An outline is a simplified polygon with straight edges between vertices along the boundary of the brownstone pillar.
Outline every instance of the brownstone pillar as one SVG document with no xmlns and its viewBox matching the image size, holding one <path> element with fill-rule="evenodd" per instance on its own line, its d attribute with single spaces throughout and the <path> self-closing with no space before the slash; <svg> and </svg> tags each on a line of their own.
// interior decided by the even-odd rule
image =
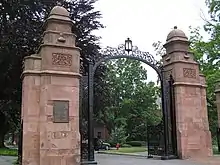
<svg viewBox="0 0 220 165">
<path fill-rule="evenodd" d="M 178 156 L 183 159 L 193 157 L 197 157 L 212 156 L 212 149 L 211 134 L 209 130 L 208 116 L 207 114 L 206 89 L 205 80 L 204 76 L 199 73 L 199 68 L 198 63 L 194 61 L 194 57 L 189 51 L 189 44 L 188 40 L 183 31 L 179 30 L 176 26 L 168 35 L 166 44 L 164 46 L 166 49 L 166 55 L 163 56 L 163 61 L 165 73 L 165 77 L 169 76 L 171 73 L 175 81 L 174 85 L 175 97 L 177 136 L 177 142 Z"/>
<path fill-rule="evenodd" d="M 218 128 L 220 128 L 220 81 L 218 81 L 216 87 L 215 91 L 216 97 L 216 101 L 218 116 Z"/>
<path fill-rule="evenodd" d="M 80 145 L 79 122 L 79 80 L 80 76 L 79 72 L 80 56 L 79 49 L 75 45 L 75 35 L 71 33 L 72 22 L 66 9 L 56 6 L 52 10 L 48 18 L 45 23 L 45 31 L 43 35 L 43 41 L 40 47 L 37 55 L 28 56 L 25 60 L 25 67 L 23 73 L 22 117 L 23 119 L 23 165 L 76 165 L 80 164 Z"/>
<path fill-rule="evenodd" d="M 39 151 L 40 145 L 39 129 L 39 125 L 40 117 L 39 119 L 40 110 L 39 106 L 40 96 L 40 75 L 34 73 L 40 72 L 40 69 L 41 57 L 40 57 L 36 55 L 31 55 L 33 56 L 26 57 L 24 63 L 23 81 L 22 96 L 22 108 L 23 130 L 23 145 L 22 150 L 23 148 L 22 155 L 22 164 L 24 165 L 28 164 L 33 165 L 39 165 L 40 163 L 40 149 Z"/>
</svg>

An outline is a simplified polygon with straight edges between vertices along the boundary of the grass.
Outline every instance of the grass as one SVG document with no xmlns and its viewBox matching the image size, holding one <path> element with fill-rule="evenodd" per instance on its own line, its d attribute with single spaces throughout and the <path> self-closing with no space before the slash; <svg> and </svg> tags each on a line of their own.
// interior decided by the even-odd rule
<svg viewBox="0 0 220 165">
<path fill-rule="evenodd" d="M 116 149 L 112 150 L 105 151 L 103 152 L 110 153 L 134 153 L 143 152 L 147 151 L 147 148 L 145 147 L 121 147 L 123 148 L 119 148 L 119 150 L 114 150 Z M 18 156 L 18 151 L 17 149 L 1 148 L 0 149 L 0 155 L 3 156 Z M 220 151 L 219 153 L 218 150 L 217 146 L 213 146 L 213 154 L 218 155 L 220 155 Z"/>
<path fill-rule="evenodd" d="M 218 148 L 217 145 L 214 145 L 213 148 L 213 154 L 216 155 L 220 155 L 220 152 L 218 152 Z"/>
<path fill-rule="evenodd" d="M 18 154 L 18 150 L 16 149 L 2 148 L 0 148 L 0 155 L 3 156 L 17 156 Z"/>
<path fill-rule="evenodd" d="M 146 147 L 121 147 L 123 148 L 119 148 L 119 150 L 109 150 L 105 152 L 109 153 L 132 153 L 143 152 L 147 151 Z"/>
<path fill-rule="evenodd" d="M 112 150 L 105 151 L 103 152 L 110 153 L 122 153 L 126 154 L 127 152 L 127 154 L 131 153 L 146 152 L 147 150 L 147 148 L 145 147 L 121 147 L 123 148 L 119 148 L 119 150 L 114 150 L 116 149 Z M 220 152 L 218 152 L 218 147 L 214 145 L 213 148 L 213 154 L 216 155 L 220 155 Z"/>
</svg>

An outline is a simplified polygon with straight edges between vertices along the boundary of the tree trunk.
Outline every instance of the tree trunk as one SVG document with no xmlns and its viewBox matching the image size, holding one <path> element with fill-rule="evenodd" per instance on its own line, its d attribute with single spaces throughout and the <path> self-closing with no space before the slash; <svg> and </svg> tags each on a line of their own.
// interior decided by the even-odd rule
<svg viewBox="0 0 220 165">
<path fill-rule="evenodd" d="M 8 127 L 5 115 L 1 112 L 0 113 L 0 148 L 5 148 L 4 142 L 6 133 L 7 133 L 8 129 Z"/>
<path fill-rule="evenodd" d="M 11 141 L 12 145 L 14 145 L 15 139 L 15 134 L 13 130 L 12 135 L 12 137 Z"/>
<path fill-rule="evenodd" d="M 2 132 L 0 132 L 0 148 L 5 148 L 4 141 L 5 134 Z"/>
</svg>

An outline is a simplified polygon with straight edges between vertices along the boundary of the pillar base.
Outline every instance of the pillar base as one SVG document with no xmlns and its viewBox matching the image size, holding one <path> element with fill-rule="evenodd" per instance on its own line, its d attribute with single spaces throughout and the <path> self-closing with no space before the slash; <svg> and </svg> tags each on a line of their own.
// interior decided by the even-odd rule
<svg viewBox="0 0 220 165">
<path fill-rule="evenodd" d="M 82 160 L 81 165 L 87 165 L 94 164 L 92 165 L 96 164 L 95 165 L 99 164 L 95 161 L 83 161 Z"/>
<path fill-rule="evenodd" d="M 154 157 L 152 155 L 148 155 L 147 158 L 149 158 L 149 159 Z"/>
<path fill-rule="evenodd" d="M 154 158 L 158 159 L 165 160 L 178 159 L 178 156 L 173 155 L 163 156 L 157 156 L 149 155 L 146 157 L 150 159 Z"/>
<path fill-rule="evenodd" d="M 161 156 L 161 160 L 165 160 L 178 159 L 178 157 L 174 155 L 169 155 L 167 156 Z"/>
</svg>

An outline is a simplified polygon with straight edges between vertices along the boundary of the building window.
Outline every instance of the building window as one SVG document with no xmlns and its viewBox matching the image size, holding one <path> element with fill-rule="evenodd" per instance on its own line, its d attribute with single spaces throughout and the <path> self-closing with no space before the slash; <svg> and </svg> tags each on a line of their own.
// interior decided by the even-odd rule
<svg viewBox="0 0 220 165">
<path fill-rule="evenodd" d="M 97 138 L 98 137 L 100 140 L 101 136 L 101 132 L 98 132 Z"/>
</svg>

